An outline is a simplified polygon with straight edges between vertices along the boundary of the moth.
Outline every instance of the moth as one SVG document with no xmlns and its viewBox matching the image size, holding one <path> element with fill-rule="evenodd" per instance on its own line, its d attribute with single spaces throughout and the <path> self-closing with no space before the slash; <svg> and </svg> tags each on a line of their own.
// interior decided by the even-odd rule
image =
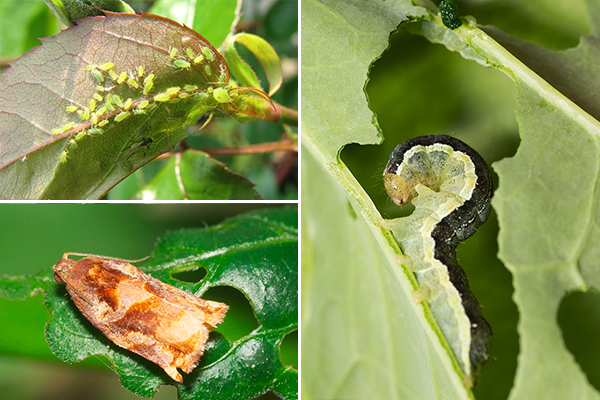
<svg viewBox="0 0 600 400">
<path fill-rule="evenodd" d="M 131 351 L 159 365 L 174 380 L 181 383 L 183 379 L 177 368 L 189 373 L 196 367 L 203 352 L 210 331 L 222 322 L 229 307 L 225 304 L 198 298 L 191 294 L 155 279 L 124 260 L 101 258 L 97 256 L 89 256 L 77 261 L 68 257 L 72 255 L 83 255 L 76 253 L 65 253 L 61 259 L 54 267 L 56 282 L 66 284 L 66 288 L 72 300 L 85 317 L 108 338 L 118 346 Z"/>
<path fill-rule="evenodd" d="M 383 175 L 384 185 L 389 196 L 398 206 L 411 202 L 416 206 L 414 212 L 408 217 L 384 221 L 383 225 L 391 230 L 404 251 L 405 256 L 404 263 L 411 268 L 421 286 L 415 295 L 417 301 L 427 301 L 434 317 L 446 339 L 465 375 L 467 385 L 472 386 L 475 377 L 489 357 L 491 337 L 491 328 L 481 313 L 480 306 L 470 290 L 466 275 L 457 262 L 455 250 L 458 244 L 474 234 L 479 226 L 485 222 L 491 211 L 490 201 L 493 189 L 488 167 L 480 155 L 460 140 L 444 135 L 433 135 L 414 138 L 398 145 L 390 156 Z"/>
</svg>

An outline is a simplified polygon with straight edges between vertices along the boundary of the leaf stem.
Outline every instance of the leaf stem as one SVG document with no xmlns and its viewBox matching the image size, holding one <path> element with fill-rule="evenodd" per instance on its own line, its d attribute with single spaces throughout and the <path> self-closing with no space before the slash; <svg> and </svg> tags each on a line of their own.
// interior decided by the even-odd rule
<svg viewBox="0 0 600 400">
<path fill-rule="evenodd" d="M 262 154 L 279 151 L 287 151 L 298 152 L 298 140 L 283 140 L 278 142 L 265 143 L 236 147 L 205 148 L 196 150 L 202 151 L 212 156 L 232 156 L 244 154 Z M 181 149 L 183 150 L 165 153 L 157 157 L 156 160 L 169 158 L 182 153 L 188 149 Z"/>
<path fill-rule="evenodd" d="M 278 122 L 295 126 L 298 126 L 298 112 L 299 111 L 288 108 L 277 103 L 275 103 L 276 106 L 280 113 L 280 118 Z"/>
</svg>

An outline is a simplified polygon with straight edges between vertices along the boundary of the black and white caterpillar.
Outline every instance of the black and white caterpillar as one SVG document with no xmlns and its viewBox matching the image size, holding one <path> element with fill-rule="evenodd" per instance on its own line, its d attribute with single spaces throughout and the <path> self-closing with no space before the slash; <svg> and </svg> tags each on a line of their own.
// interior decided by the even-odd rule
<svg viewBox="0 0 600 400">
<path fill-rule="evenodd" d="M 415 294 L 418 301 L 427 301 L 434 317 L 446 339 L 464 373 L 466 383 L 470 386 L 489 356 L 491 328 L 482 315 L 477 301 L 471 292 L 465 273 L 457 262 L 455 250 L 458 244 L 474 234 L 479 226 L 485 222 L 491 211 L 490 201 L 493 187 L 488 168 L 482 157 L 462 141 L 441 134 L 414 138 L 398 145 L 392 153 L 384 171 L 383 178 L 386 191 L 394 203 L 401 205 L 411 202 L 416 206 L 411 216 L 385 221 L 383 225 L 392 231 L 407 257 L 403 262 L 412 269 L 421 287 Z"/>
</svg>

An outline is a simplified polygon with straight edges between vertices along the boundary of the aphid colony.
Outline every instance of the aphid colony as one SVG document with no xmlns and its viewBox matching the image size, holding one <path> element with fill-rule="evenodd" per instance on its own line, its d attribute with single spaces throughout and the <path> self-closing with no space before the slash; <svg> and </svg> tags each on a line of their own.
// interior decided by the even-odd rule
<svg viewBox="0 0 600 400">
<path fill-rule="evenodd" d="M 198 102 L 206 99 L 209 92 L 218 103 L 227 103 L 232 101 L 226 89 L 209 87 L 205 90 L 199 89 L 197 85 L 188 84 L 181 87 L 176 86 L 168 88 L 163 92 L 152 94 L 155 82 L 155 73 L 148 73 L 143 65 L 138 66 L 134 71 L 117 72 L 114 63 L 108 62 L 101 65 L 90 64 L 86 66 L 92 79 L 97 82 L 96 91 L 85 106 L 70 104 L 65 108 L 66 113 L 78 114 L 80 122 L 91 127 L 81 131 L 69 141 L 69 148 L 77 148 L 77 142 L 87 134 L 92 135 L 103 134 L 102 127 L 108 124 L 112 117 L 116 123 L 121 122 L 133 114 L 144 114 L 156 107 L 156 103 L 176 102 L 189 98 Z M 189 70 L 191 66 L 205 62 L 203 73 L 207 75 L 214 75 L 209 62 L 215 60 L 215 53 L 208 47 L 203 47 L 201 55 L 195 55 L 192 49 L 186 48 L 185 55 L 188 57 L 178 56 L 178 48 L 171 48 L 169 52 L 170 65 L 174 68 L 181 70 Z M 129 98 L 125 99 L 110 91 L 123 85 L 140 92 L 145 97 L 136 100 Z M 71 122 L 59 128 L 51 129 L 52 134 L 59 135 L 76 127 L 77 122 Z M 224 83 L 227 79 L 225 65 L 221 64 L 217 83 Z M 61 163 L 67 162 L 68 152 L 66 148 L 62 153 L 60 159 Z"/>
</svg>

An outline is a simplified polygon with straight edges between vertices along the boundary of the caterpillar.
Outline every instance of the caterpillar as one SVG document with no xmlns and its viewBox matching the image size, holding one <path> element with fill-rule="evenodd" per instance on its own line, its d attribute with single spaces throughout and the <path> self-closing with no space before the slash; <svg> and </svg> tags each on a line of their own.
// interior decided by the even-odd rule
<svg viewBox="0 0 600 400">
<path fill-rule="evenodd" d="M 485 222 L 491 211 L 490 201 L 493 188 L 489 170 L 483 158 L 474 150 L 460 140 L 444 135 L 432 135 L 413 138 L 397 146 L 391 154 L 383 174 L 384 186 L 392 201 L 400 206 L 412 201 L 415 206 L 414 212 L 407 217 L 384 221 L 384 226 L 390 229 L 401 246 L 406 257 L 404 263 L 412 269 L 421 287 L 415 294 L 417 301 L 427 301 L 433 315 L 465 375 L 465 383 L 470 386 L 489 357 L 492 330 L 482 315 L 479 304 L 471 292 L 466 275 L 457 262 L 455 250 L 458 244 L 474 234 L 479 226 Z"/>
<path fill-rule="evenodd" d="M 442 0 L 439 5 L 439 9 L 442 21 L 445 26 L 453 30 L 461 26 L 462 23 L 458 14 L 458 8 L 456 4 L 451 0 Z"/>
</svg>

